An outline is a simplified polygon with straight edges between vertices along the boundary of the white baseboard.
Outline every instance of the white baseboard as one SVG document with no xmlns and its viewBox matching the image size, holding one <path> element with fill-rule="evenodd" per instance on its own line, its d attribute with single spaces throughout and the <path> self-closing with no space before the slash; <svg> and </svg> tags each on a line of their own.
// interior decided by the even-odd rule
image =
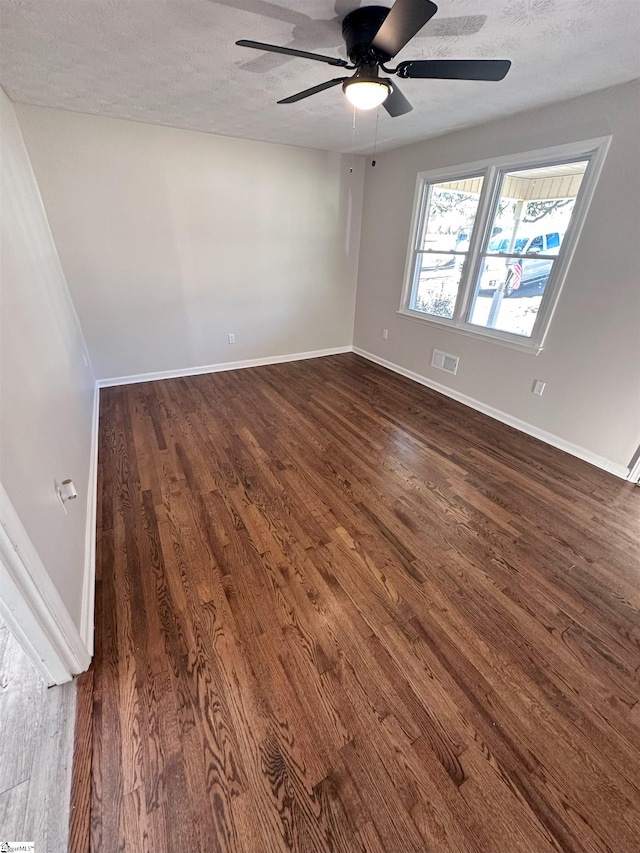
<svg viewBox="0 0 640 853">
<path fill-rule="evenodd" d="M 421 375 L 355 346 L 343 346 L 334 348 L 254 359 L 127 376 L 116 377 L 98 380 L 96 387 L 100 388 L 239 369 L 315 358 L 334 355 L 352 351 L 361 356 L 457 401 L 531 436 L 587 462 L 620 478 L 625 479 L 629 478 L 629 468 L 614 462 L 531 424 Z"/>
<path fill-rule="evenodd" d="M 2 588 L 0 613 L 34 664 L 49 684 L 62 683 L 88 668 L 91 658 L 82 638 L 57 591 L 5 490 L 0 483 L 0 581 Z"/>
<path fill-rule="evenodd" d="M 229 362 L 164 371 L 102 379 L 97 380 L 98 388 L 132 384 L 218 372 L 303 360 L 334 355 L 353 351 L 351 345 L 306 352 Z"/>
<path fill-rule="evenodd" d="M 85 563 L 83 583 L 80 629 L 82 639 L 90 655 L 94 653 L 94 619 L 95 597 L 97 498 L 99 419 L 99 388 L 96 384 L 94 391 L 88 485 L 87 500 L 85 540 Z"/>
<path fill-rule="evenodd" d="M 611 461 L 545 430 L 539 428 L 466 395 L 362 349 L 354 345 L 353 352 L 375 363 L 453 399 L 505 424 L 585 461 L 616 476 L 626 480 L 630 474 L 627 467 Z"/>
</svg>

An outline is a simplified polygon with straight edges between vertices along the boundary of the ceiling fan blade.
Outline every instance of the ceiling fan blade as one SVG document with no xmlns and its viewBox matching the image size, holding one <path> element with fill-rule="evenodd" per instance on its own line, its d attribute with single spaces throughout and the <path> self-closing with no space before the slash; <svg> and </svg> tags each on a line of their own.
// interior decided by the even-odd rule
<svg viewBox="0 0 640 853">
<path fill-rule="evenodd" d="M 394 57 L 419 31 L 433 16 L 437 11 L 437 6 L 430 0 L 397 0 L 373 39 L 371 44 L 374 49 L 384 53 L 390 58 Z"/>
<path fill-rule="evenodd" d="M 385 100 L 382 105 L 391 117 L 396 117 L 407 113 L 413 110 L 412 105 L 400 90 L 395 82 L 389 81 L 391 84 L 391 92 Z"/>
<path fill-rule="evenodd" d="M 236 42 L 237 45 L 286 55 L 300 57 L 323 62 L 334 66 L 347 67 L 348 63 L 344 59 L 309 52 L 296 49 L 278 46 L 250 40 L 243 39 Z"/>
<path fill-rule="evenodd" d="M 454 79 L 465 80 L 496 81 L 502 80 L 508 72 L 511 66 L 511 60 L 420 60 L 399 63 L 396 72 L 398 76 L 405 79 L 412 78 Z"/>
<path fill-rule="evenodd" d="M 305 98 L 342 83 L 349 78 L 344 77 L 342 78 L 335 78 L 326 82 L 300 92 L 276 103 L 283 104 L 293 103 Z"/>
</svg>

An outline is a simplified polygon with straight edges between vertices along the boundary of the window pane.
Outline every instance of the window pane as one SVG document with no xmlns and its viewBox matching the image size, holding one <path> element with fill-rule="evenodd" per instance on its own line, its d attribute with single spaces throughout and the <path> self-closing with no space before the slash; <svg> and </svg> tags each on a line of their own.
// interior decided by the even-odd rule
<svg viewBox="0 0 640 853">
<path fill-rule="evenodd" d="M 531 338 L 548 279 L 570 223 L 572 214 L 588 161 L 580 161 L 506 172 L 500 178 L 498 203 L 488 232 L 489 236 L 481 261 L 468 319 L 470 324 Z M 513 257 L 500 257 L 502 253 Z"/>
<path fill-rule="evenodd" d="M 426 194 L 422 228 L 415 257 L 414 275 L 409 307 L 413 310 L 439 317 L 450 319 L 453 317 L 464 261 L 469 248 L 470 240 L 483 182 L 482 176 L 468 178 L 430 185 Z"/>
<path fill-rule="evenodd" d="M 486 253 L 542 254 L 557 255 L 571 218 L 576 199 L 589 161 L 581 161 L 508 172 L 502 175 L 499 200 L 486 249 Z"/>
<path fill-rule="evenodd" d="M 464 260 L 464 256 L 445 253 L 438 254 L 424 253 L 418 253 L 417 257 L 416 270 L 410 308 L 427 314 L 452 319 Z"/>
<path fill-rule="evenodd" d="M 418 250 L 467 252 L 484 179 L 479 176 L 470 178 L 430 185 L 427 197 L 422 232 L 418 242 Z"/>
<path fill-rule="evenodd" d="M 553 260 L 531 257 L 502 259 L 488 258 L 473 302 L 469 323 L 527 337 L 531 337 L 546 284 L 554 263 Z"/>
</svg>

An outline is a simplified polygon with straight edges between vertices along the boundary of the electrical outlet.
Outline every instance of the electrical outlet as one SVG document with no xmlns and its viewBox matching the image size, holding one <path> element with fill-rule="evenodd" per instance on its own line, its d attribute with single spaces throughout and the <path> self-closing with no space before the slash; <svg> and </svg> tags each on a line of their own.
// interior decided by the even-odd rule
<svg viewBox="0 0 640 853">
<path fill-rule="evenodd" d="M 229 333 L 228 336 L 228 343 L 230 344 L 234 344 L 235 342 L 235 334 L 233 333 Z"/>
<path fill-rule="evenodd" d="M 546 386 L 546 383 L 540 380 L 534 380 L 531 391 L 536 395 L 541 396 L 543 393 Z"/>
<path fill-rule="evenodd" d="M 383 339 L 388 339 L 388 331 L 387 329 L 383 329 L 382 335 Z"/>
</svg>

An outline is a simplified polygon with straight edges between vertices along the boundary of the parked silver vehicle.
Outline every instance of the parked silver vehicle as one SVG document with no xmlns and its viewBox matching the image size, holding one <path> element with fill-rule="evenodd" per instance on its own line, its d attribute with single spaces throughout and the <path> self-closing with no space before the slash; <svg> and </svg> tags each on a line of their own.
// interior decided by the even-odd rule
<svg viewBox="0 0 640 853">
<path fill-rule="evenodd" d="M 502 258 L 499 254 L 491 255 L 486 258 L 481 287 L 495 289 L 504 282 L 503 292 L 506 297 L 525 288 L 536 288 L 542 292 L 552 268 L 553 260 L 546 258 L 527 257 L 534 254 L 558 255 L 563 235 L 556 231 L 547 233 L 521 237 L 516 240 L 510 254 L 519 254 L 520 258 Z M 488 248 L 490 252 L 505 253 L 509 251 L 510 238 L 499 235 L 490 240 Z"/>
</svg>

